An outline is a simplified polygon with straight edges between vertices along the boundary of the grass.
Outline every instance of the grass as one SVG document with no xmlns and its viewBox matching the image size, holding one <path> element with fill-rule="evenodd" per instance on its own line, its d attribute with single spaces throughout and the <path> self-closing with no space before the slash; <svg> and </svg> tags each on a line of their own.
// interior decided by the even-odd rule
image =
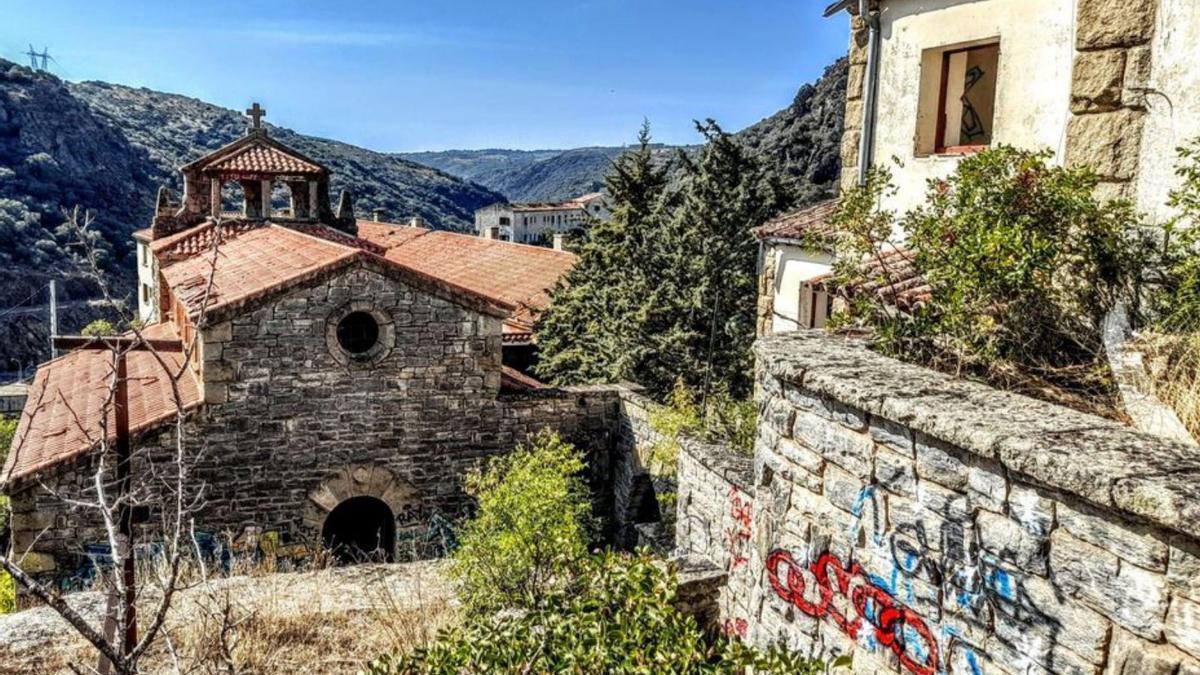
<svg viewBox="0 0 1200 675">
<path fill-rule="evenodd" d="M 1148 333 L 1139 338 L 1136 347 L 1145 354 L 1152 393 L 1173 409 L 1192 436 L 1200 440 L 1200 332 L 1178 334 Z"/>
<path fill-rule="evenodd" d="M 142 663 L 144 673 L 250 673 L 268 675 L 314 672 L 338 674 L 356 673 L 381 653 L 404 652 L 433 640 L 440 628 L 457 619 L 458 610 L 437 562 L 400 565 L 368 565 L 295 573 L 262 573 L 219 579 L 190 588 L 180 595 L 170 613 L 165 631 Z M 0 663 L 16 675 L 70 672 L 71 664 L 94 667 L 95 652 L 65 627 L 44 648 L 13 654 L 0 647 Z"/>
</svg>

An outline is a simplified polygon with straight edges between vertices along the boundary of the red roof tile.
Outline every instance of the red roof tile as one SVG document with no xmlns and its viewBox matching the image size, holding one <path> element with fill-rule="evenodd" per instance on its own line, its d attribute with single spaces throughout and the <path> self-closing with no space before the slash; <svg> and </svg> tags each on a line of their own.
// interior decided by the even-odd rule
<svg viewBox="0 0 1200 675">
<path fill-rule="evenodd" d="M 788 239 L 807 240 L 831 244 L 837 233 L 828 220 L 837 212 L 838 200 L 827 200 L 780 216 L 752 230 L 755 237 L 761 240 L 768 239 Z"/>
<path fill-rule="evenodd" d="M 501 375 L 501 388 L 506 391 L 517 392 L 533 391 L 546 388 L 546 385 L 534 378 L 515 369 L 508 366 L 502 366 Z"/>
<path fill-rule="evenodd" d="M 549 291 L 574 265 L 577 256 L 569 252 L 442 231 L 392 225 L 370 221 L 358 221 L 359 236 L 386 248 L 385 259 L 470 290 L 516 309 L 514 318 L 519 319 L 523 309 L 542 310 L 549 302 Z"/>
<path fill-rule="evenodd" d="M 16 480 L 56 463 L 88 452 L 99 445 L 102 433 L 102 413 L 107 412 L 109 441 L 115 437 L 115 412 L 111 405 L 106 405 L 113 369 L 112 352 L 80 350 L 66 354 L 40 366 L 33 380 L 26 406 L 15 433 L 12 447 L 0 476 L 0 484 Z M 170 381 L 172 375 L 185 371 L 179 381 L 179 389 L 185 411 L 201 403 L 200 388 L 190 368 L 183 367 L 183 353 L 160 353 L 159 357 L 168 365 L 166 371 L 152 353 L 135 351 L 126 354 L 130 426 L 131 433 L 143 432 L 174 418 L 177 412 Z M 143 330 L 144 338 L 179 340 L 170 324 L 160 323 Z"/>
<path fill-rule="evenodd" d="M 910 311 L 928 302 L 931 297 L 931 288 L 923 274 L 916 268 L 911 250 L 903 247 L 890 247 L 864 260 L 859 269 L 859 273 L 863 281 L 848 286 L 840 290 L 849 295 L 872 295 L 905 311 Z M 813 283 L 828 285 L 833 279 L 832 273 L 813 279 Z"/>
<path fill-rule="evenodd" d="M 251 144 L 225 157 L 221 157 L 205 165 L 204 170 L 211 172 L 280 174 L 318 174 L 323 171 L 319 166 L 281 149 L 267 145 Z"/>
<path fill-rule="evenodd" d="M 198 254 L 161 267 L 161 272 L 172 292 L 187 308 L 191 315 L 198 316 L 201 310 L 212 312 L 236 306 L 279 288 L 300 282 L 336 265 L 348 263 L 359 255 L 359 249 L 303 234 L 281 226 L 269 224 L 234 232 L 218 246 L 215 266 L 211 256 Z M 211 274 L 211 289 L 208 281 Z"/>
</svg>

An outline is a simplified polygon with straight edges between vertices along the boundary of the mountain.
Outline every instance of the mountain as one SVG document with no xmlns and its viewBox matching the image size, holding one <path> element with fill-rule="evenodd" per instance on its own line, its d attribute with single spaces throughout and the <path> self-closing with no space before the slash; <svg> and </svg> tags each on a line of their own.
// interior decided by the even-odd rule
<svg viewBox="0 0 1200 675">
<path fill-rule="evenodd" d="M 45 313 L 34 309 L 47 302 L 45 287 L 50 278 L 59 280 L 60 302 L 75 303 L 60 329 L 64 332 L 76 331 L 101 312 L 80 301 L 98 297 L 98 286 L 71 260 L 79 251 L 71 245 L 79 238 L 64 227 L 65 211 L 79 205 L 95 217 L 88 234 L 98 247 L 97 266 L 116 297 L 129 297 L 135 283 L 131 231 L 149 226 L 157 188 L 165 183 L 180 193 L 179 166 L 233 140 L 245 132 L 245 120 L 239 113 L 188 97 L 98 82 L 73 83 L 0 59 L 0 371 L 14 369 L 14 361 L 30 362 L 47 356 Z M 472 227 L 474 210 L 505 197 L 482 186 L 392 154 L 379 153 L 333 140 L 302 135 L 286 128 L 268 126 L 273 136 L 326 164 L 332 172 L 332 190 L 350 189 L 360 215 L 381 207 L 394 219 L 420 215 L 435 227 L 460 230 Z"/>
<path fill-rule="evenodd" d="M 802 85 L 789 106 L 735 134 L 762 160 L 776 167 L 779 174 L 795 189 L 798 203 L 808 203 L 832 194 L 840 168 L 840 148 L 848 70 L 847 60 L 843 58 L 830 65 L 816 82 Z M 504 194 L 512 201 L 546 201 L 566 199 L 599 189 L 611 163 L 625 148 L 617 146 L 553 150 L 522 151 L 501 149 L 406 153 L 402 157 L 478 183 Z M 691 151 L 695 146 L 664 146 L 657 146 L 665 159 L 678 150 Z"/>
</svg>

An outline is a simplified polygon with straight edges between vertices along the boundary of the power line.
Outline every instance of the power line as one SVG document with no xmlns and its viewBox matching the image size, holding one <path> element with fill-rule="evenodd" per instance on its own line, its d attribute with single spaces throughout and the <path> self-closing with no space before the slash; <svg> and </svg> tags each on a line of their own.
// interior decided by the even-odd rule
<svg viewBox="0 0 1200 675">
<path fill-rule="evenodd" d="M 31 309 L 38 306 L 27 306 L 25 303 L 37 297 L 42 291 L 40 289 L 36 290 L 26 298 L 4 310 L 0 310 L 0 318 L 19 311 Z"/>
</svg>

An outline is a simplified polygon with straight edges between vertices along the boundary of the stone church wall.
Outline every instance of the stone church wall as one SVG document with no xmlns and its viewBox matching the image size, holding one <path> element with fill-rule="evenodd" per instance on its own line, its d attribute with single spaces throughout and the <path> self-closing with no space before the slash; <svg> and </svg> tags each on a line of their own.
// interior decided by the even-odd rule
<svg viewBox="0 0 1200 675">
<path fill-rule="evenodd" d="M 615 432 L 620 411 L 620 387 L 574 387 L 521 394 L 500 393 L 500 321 L 415 289 L 379 271 L 360 266 L 312 283 L 204 330 L 203 343 L 206 405 L 186 420 L 190 451 L 202 454 L 192 473 L 194 483 L 204 485 L 204 506 L 196 525 L 204 533 L 243 542 L 252 549 L 265 533 L 283 549 L 301 556 L 317 549 L 325 515 L 346 498 L 367 494 L 383 500 L 396 515 L 398 549 L 429 553 L 431 533 L 465 514 L 470 502 L 462 490 L 462 475 L 495 454 L 507 452 L 544 427 L 554 429 L 585 450 L 598 514 L 612 520 Z M 93 560 L 105 553 L 107 539 L 95 514 L 69 506 L 36 483 L 13 495 L 15 551 L 34 550 L 26 561 L 28 570 L 72 584 L 84 583 Z M 384 347 L 368 364 L 340 358 L 326 333 L 350 309 L 373 312 L 383 321 Z M 90 472 L 86 466 L 66 466 L 43 475 L 43 482 L 68 496 L 90 493 Z M 174 431 L 168 427 L 135 441 L 137 455 L 166 467 L 174 453 Z M 139 465 L 133 475 L 148 475 Z M 141 539 L 155 540 L 148 530 Z"/>
<path fill-rule="evenodd" d="M 1192 450 L 1103 419 L 960 380 L 874 354 L 860 344 L 821 332 L 806 331 L 767 338 L 758 344 L 760 422 L 751 483 L 711 458 L 688 452 L 681 466 L 677 541 L 679 550 L 729 571 L 721 603 L 723 627 L 761 645 L 783 640 L 795 649 L 825 657 L 852 653 L 855 673 L 1200 673 L 1200 527 L 1197 523 L 1200 459 Z"/>
</svg>

